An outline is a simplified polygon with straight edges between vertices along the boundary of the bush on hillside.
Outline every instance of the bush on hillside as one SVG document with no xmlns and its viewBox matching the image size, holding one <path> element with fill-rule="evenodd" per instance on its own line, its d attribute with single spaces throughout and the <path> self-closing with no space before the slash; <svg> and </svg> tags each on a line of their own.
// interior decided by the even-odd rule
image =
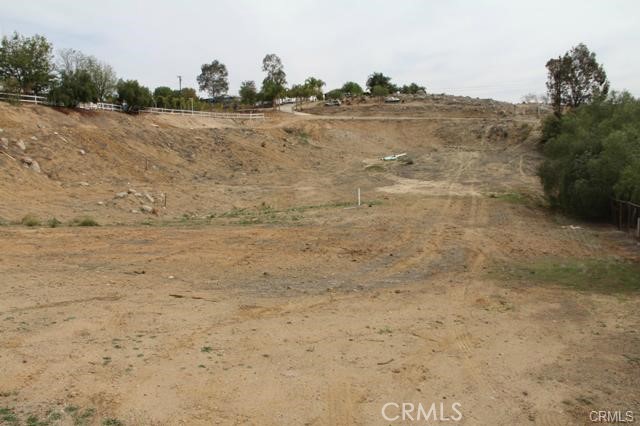
<svg viewBox="0 0 640 426">
<path fill-rule="evenodd" d="M 545 160 L 541 166 L 539 172 L 545 191 L 552 205 L 572 214 L 589 219 L 602 219 L 608 217 L 611 197 L 640 203 L 640 102 L 627 93 L 614 94 L 605 99 L 584 105 L 561 117 L 550 117 L 543 127 L 543 138 L 547 138 L 544 147 Z"/>
<path fill-rule="evenodd" d="M 26 214 L 21 220 L 21 224 L 25 226 L 31 227 L 40 226 L 40 221 L 37 216 L 36 216 L 32 214 Z"/>
<path fill-rule="evenodd" d="M 117 84 L 117 91 L 118 101 L 126 105 L 126 110 L 128 111 L 135 112 L 144 107 L 151 106 L 153 99 L 150 91 L 147 87 L 141 86 L 137 80 L 124 80 L 120 79 Z"/>
<path fill-rule="evenodd" d="M 93 82 L 90 73 L 84 70 L 76 70 L 71 72 L 67 72 L 63 71 L 60 76 L 60 79 L 55 82 L 48 96 L 50 101 L 56 104 L 74 108 L 80 103 L 92 102 L 97 100 L 97 88 Z"/>
</svg>

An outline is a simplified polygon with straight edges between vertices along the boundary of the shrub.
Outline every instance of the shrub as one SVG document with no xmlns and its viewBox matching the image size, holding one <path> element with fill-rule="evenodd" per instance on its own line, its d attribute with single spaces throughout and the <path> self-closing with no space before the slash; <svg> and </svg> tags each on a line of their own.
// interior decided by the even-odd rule
<svg viewBox="0 0 640 426">
<path fill-rule="evenodd" d="M 99 226 L 98 222 L 94 219 L 93 218 L 88 216 L 87 216 L 76 218 L 70 223 L 74 226 L 81 226 L 85 227 L 94 226 Z"/>
<path fill-rule="evenodd" d="M 79 103 L 90 102 L 97 99 L 97 90 L 88 71 L 84 70 L 76 70 L 72 72 L 62 72 L 59 80 L 53 86 L 48 96 L 50 101 L 56 104 L 60 104 L 67 107 L 76 107 Z"/>
<path fill-rule="evenodd" d="M 30 227 L 40 226 L 40 220 L 35 215 L 31 214 L 26 214 L 21 220 L 21 224 Z"/>
<path fill-rule="evenodd" d="M 52 228 L 55 228 L 62 224 L 63 223 L 56 218 L 54 217 L 47 221 L 47 225 Z"/>
<path fill-rule="evenodd" d="M 120 79 L 117 84 L 117 91 L 118 101 L 126 105 L 126 110 L 128 111 L 135 112 L 142 108 L 152 105 L 152 96 L 150 91 L 147 87 L 141 86 L 137 80 L 125 80 Z"/>
<path fill-rule="evenodd" d="M 549 138 L 544 147 L 545 160 L 540 167 L 539 172 L 545 191 L 552 205 L 572 214 L 589 219 L 603 219 L 608 217 L 610 198 L 614 197 L 640 203 L 640 118 L 640 102 L 627 93 L 614 94 L 607 99 L 584 105 L 557 119 L 557 123 L 550 120 L 544 125 Z"/>
</svg>

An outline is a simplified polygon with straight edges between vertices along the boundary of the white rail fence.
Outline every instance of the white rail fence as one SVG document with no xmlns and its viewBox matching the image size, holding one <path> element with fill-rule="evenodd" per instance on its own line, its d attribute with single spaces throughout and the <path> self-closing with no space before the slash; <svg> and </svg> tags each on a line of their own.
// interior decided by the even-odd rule
<svg viewBox="0 0 640 426">
<path fill-rule="evenodd" d="M 42 96 L 30 95 L 25 95 L 9 93 L 0 92 L 0 100 L 9 101 L 29 103 L 40 104 L 47 104 L 47 98 Z"/>
<path fill-rule="evenodd" d="M 200 111 L 172 109 L 158 108 L 151 107 L 140 110 L 141 113 L 162 114 L 200 116 L 204 117 L 226 119 L 264 120 L 266 116 L 262 113 L 227 113 Z M 52 105 L 46 97 L 42 96 L 17 94 L 0 92 L 0 101 L 17 102 L 48 105 Z M 88 110 L 101 110 L 123 112 L 122 106 L 117 104 L 103 103 L 80 103 L 77 108 Z"/>
<path fill-rule="evenodd" d="M 215 118 L 240 119 L 264 119 L 265 115 L 262 113 L 225 113 L 202 111 L 172 109 L 171 109 L 150 107 L 142 110 L 139 112 L 146 113 L 162 114 L 181 115 L 201 116 Z"/>
</svg>

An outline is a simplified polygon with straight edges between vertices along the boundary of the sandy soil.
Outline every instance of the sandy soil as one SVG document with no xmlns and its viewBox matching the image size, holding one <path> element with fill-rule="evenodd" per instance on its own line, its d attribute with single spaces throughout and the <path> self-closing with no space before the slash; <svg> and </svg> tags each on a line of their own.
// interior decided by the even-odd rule
<svg viewBox="0 0 640 426">
<path fill-rule="evenodd" d="M 2 160 L 0 216 L 7 222 L 0 230 L 0 408 L 24 422 L 31 415 L 59 424 L 205 425 L 215 424 L 296 425 L 375 425 L 428 423 L 384 420 L 381 410 L 385 403 L 442 404 L 445 408 L 459 402 L 464 425 L 586 425 L 590 410 L 632 410 L 640 416 L 639 295 L 583 291 L 526 279 L 506 279 L 494 273 L 496 265 L 547 259 L 598 259 L 604 256 L 638 263 L 638 246 L 609 227 L 569 223 L 538 206 L 541 196 L 536 177 L 535 129 L 523 129 L 522 121 L 500 118 L 463 124 L 433 121 L 411 123 L 314 121 L 280 115 L 262 124 L 212 123 L 210 127 L 106 114 L 71 116 L 42 109 L 1 109 L 0 126 L 11 141 L 23 138 L 29 146 L 24 154 L 12 145 Z M 101 227 L 26 227 L 15 223 L 26 213 L 66 220 L 89 213 Z M 156 214 L 130 213 L 141 204 L 135 196 L 113 197 L 130 186 L 153 195 L 170 193 L 167 208 L 155 201 Z M 407 151 L 414 164 L 380 161 L 380 156 Z M 19 155 L 29 155 L 40 162 L 42 174 L 20 165 Z M 526 202 L 510 202 L 499 194 L 521 193 Z M 359 208 L 352 204 L 358 186 L 366 202 Z M 147 157 L 152 166 L 140 166 Z"/>
</svg>

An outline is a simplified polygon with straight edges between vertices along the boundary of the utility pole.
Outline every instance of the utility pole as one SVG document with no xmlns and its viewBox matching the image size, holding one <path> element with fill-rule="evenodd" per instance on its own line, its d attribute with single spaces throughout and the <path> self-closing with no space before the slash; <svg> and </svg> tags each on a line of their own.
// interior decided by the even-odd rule
<svg viewBox="0 0 640 426">
<path fill-rule="evenodd" d="M 177 77 L 179 81 L 179 92 L 181 96 L 181 85 L 182 77 L 183 76 L 179 75 Z"/>
</svg>

